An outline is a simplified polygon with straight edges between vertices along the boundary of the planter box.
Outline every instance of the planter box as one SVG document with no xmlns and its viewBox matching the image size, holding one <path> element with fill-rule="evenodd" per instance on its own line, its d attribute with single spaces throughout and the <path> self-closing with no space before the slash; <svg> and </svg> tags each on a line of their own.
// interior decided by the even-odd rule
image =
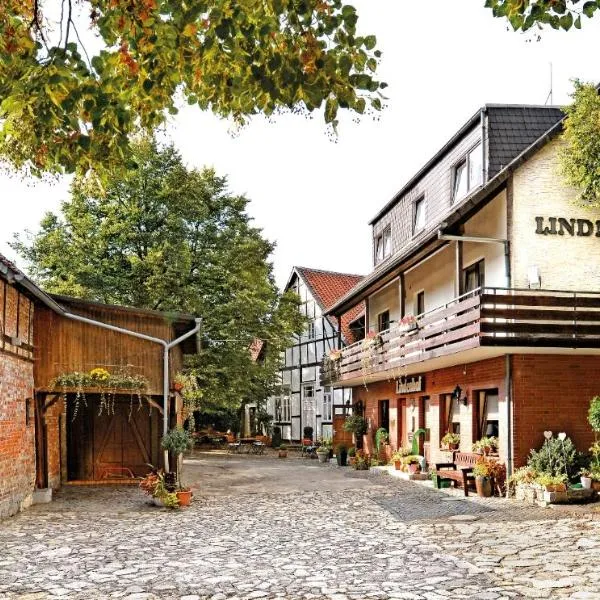
<svg viewBox="0 0 600 600">
<path fill-rule="evenodd" d="M 586 489 L 582 488 L 576 489 L 569 489 L 565 491 L 548 491 L 536 484 L 518 484 L 515 490 L 515 496 L 517 500 L 523 501 L 531 505 L 546 506 L 550 504 L 583 503 L 591 501 L 597 496 L 593 489 Z"/>
</svg>

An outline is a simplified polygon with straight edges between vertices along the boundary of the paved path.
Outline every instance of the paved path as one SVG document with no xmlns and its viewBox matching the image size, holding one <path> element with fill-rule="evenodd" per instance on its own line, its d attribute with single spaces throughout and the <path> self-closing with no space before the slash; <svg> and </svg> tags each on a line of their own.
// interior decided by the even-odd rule
<svg viewBox="0 0 600 600">
<path fill-rule="evenodd" d="M 600 598 L 600 521 L 547 509 L 529 509 L 505 500 L 470 500 L 386 477 L 337 468 L 304 459 L 279 460 L 271 457 L 199 456 L 185 464 L 189 480 L 200 484 L 195 503 L 189 509 L 176 511 L 148 506 L 136 488 L 65 489 L 53 504 L 37 506 L 16 517 L 0 522 L 0 599 L 106 598 L 211 600 L 275 598 L 294 600 L 436 599 L 551 598 Z"/>
</svg>

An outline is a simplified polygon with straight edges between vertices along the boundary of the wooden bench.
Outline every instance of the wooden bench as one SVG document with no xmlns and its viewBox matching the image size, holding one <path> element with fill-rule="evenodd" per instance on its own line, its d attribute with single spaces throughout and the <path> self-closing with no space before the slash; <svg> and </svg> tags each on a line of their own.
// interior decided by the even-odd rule
<svg viewBox="0 0 600 600">
<path fill-rule="evenodd" d="M 436 477 L 436 486 L 439 490 L 441 486 L 441 482 L 446 481 L 454 482 L 454 486 L 461 483 L 464 490 L 464 495 L 468 497 L 468 490 L 469 484 L 475 484 L 475 478 L 472 474 L 473 467 L 481 455 L 476 453 L 466 453 L 455 451 L 453 453 L 453 461 L 448 463 L 435 463 Z"/>
</svg>

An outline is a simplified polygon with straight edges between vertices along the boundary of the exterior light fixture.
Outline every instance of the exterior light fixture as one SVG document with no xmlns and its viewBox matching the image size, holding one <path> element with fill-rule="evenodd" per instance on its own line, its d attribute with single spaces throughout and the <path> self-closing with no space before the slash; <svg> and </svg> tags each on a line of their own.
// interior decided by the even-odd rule
<svg viewBox="0 0 600 600">
<path fill-rule="evenodd" d="M 462 390 L 460 386 L 456 384 L 456 386 L 453 392 L 452 391 L 452 396 L 456 401 L 460 402 L 465 406 L 469 405 L 468 404 L 468 400 L 466 396 L 465 394 L 465 396 L 461 398 Z"/>
</svg>

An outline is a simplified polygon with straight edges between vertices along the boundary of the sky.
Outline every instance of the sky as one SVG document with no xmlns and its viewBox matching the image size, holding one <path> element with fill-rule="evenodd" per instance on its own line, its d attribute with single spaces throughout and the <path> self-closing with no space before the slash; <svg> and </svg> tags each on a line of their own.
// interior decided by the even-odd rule
<svg viewBox="0 0 600 600">
<path fill-rule="evenodd" d="M 351 114 L 343 116 L 335 142 L 327 134 L 321 114 L 310 119 L 290 114 L 268 121 L 260 116 L 234 137 L 229 123 L 193 107 L 186 107 L 168 123 L 167 133 L 190 167 L 214 166 L 218 174 L 228 175 L 231 192 L 250 197 L 249 212 L 266 237 L 277 244 L 273 257 L 276 280 L 283 287 L 294 265 L 366 275 L 372 268 L 370 219 L 479 107 L 486 103 L 508 103 L 545 104 L 550 90 L 550 67 L 552 63 L 553 104 L 567 104 L 573 78 L 595 82 L 600 81 L 597 53 L 600 36 L 600 17 L 584 19 L 583 30 L 567 32 L 544 31 L 540 42 L 531 35 L 508 31 L 506 21 L 494 18 L 481 0 L 410 2 L 403 0 L 353 0 L 359 15 L 359 32 L 376 35 L 382 55 L 379 78 L 388 83 L 386 109 L 376 118 L 364 117 L 357 123 Z M 36 229 L 45 211 L 55 210 L 68 195 L 68 179 L 50 184 L 0 175 L 0 195 L 3 204 L 0 216 L 0 251 L 24 267 L 7 243 L 14 234 Z"/>
</svg>

